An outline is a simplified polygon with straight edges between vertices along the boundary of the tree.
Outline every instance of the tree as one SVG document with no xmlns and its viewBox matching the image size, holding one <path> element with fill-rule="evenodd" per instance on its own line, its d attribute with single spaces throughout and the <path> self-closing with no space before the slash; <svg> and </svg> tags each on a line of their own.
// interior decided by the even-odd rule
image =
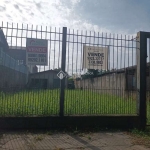
<svg viewBox="0 0 150 150">
<path fill-rule="evenodd" d="M 88 69 L 88 70 L 85 74 L 81 75 L 82 79 L 92 78 L 97 76 L 98 74 L 98 70 L 92 69 Z"/>
<path fill-rule="evenodd" d="M 93 77 L 96 77 L 98 75 L 99 71 L 94 69 L 88 69 L 88 73 Z"/>
<path fill-rule="evenodd" d="M 93 78 L 98 76 L 99 75 L 110 71 L 102 70 L 88 69 L 88 71 L 84 74 L 82 75 L 82 79 Z"/>
<path fill-rule="evenodd" d="M 53 70 L 57 71 L 61 71 L 61 68 L 56 68 Z"/>
</svg>

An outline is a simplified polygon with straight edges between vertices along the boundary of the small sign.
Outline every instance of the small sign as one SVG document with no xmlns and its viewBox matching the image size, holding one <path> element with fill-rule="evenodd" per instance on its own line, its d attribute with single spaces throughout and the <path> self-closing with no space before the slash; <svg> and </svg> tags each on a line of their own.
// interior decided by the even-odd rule
<svg viewBox="0 0 150 150">
<path fill-rule="evenodd" d="M 60 71 L 57 75 L 61 80 L 67 75 L 62 71 Z"/>
<path fill-rule="evenodd" d="M 27 38 L 26 47 L 26 64 L 29 65 L 44 65 L 44 66 L 48 65 L 48 42 L 47 40 L 39 39 Z"/>
<path fill-rule="evenodd" d="M 108 70 L 108 47 L 104 47 L 88 46 L 84 45 L 83 50 L 83 68 L 90 69 L 106 70 Z"/>
</svg>

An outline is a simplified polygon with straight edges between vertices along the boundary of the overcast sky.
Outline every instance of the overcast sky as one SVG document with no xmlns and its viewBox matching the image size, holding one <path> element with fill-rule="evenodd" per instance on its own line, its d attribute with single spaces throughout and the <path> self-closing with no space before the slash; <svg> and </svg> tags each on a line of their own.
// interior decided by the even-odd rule
<svg viewBox="0 0 150 150">
<path fill-rule="evenodd" d="M 10 22 L 25 23 L 37 25 L 51 26 L 54 27 L 54 26 L 59 27 L 66 26 L 72 29 L 99 31 L 107 32 L 111 33 L 128 34 L 134 34 L 140 30 L 145 31 L 150 31 L 150 0 L 0 0 L 0 20 L 6 22 L 6 21 Z"/>
<path fill-rule="evenodd" d="M 138 31 L 150 31 L 150 0 L 0 0 L 0 20 L 4 22 L 15 23 L 23 24 L 36 25 L 52 27 L 67 27 L 71 29 L 80 30 L 80 34 L 83 29 L 84 34 L 86 30 L 91 31 L 108 33 L 117 34 L 128 35 L 135 36 Z M 113 65 L 112 60 L 115 64 L 115 67 L 120 68 L 125 67 L 124 62 L 126 63 L 126 66 L 133 65 L 135 62 L 135 50 L 131 50 L 115 49 L 116 53 L 114 59 L 111 54 L 111 57 L 110 61 Z M 76 50 L 78 45 L 69 45 L 69 54 L 67 52 L 67 57 L 69 56 L 70 60 L 71 61 L 66 63 L 70 65 L 70 71 L 73 67 L 77 68 L 73 64 L 77 65 L 80 70 L 82 62 L 80 62 L 82 50 L 80 47 L 79 51 L 80 52 L 77 56 L 77 50 L 73 52 L 73 46 Z M 53 46 L 49 49 L 50 60 L 53 63 L 59 65 L 59 66 L 53 65 L 55 68 L 60 66 L 60 60 L 59 57 L 57 58 L 56 63 L 54 63 L 54 57 L 59 55 L 59 43 L 53 43 Z M 8 38 L 7 40 L 10 46 L 11 41 Z M 12 34 L 9 30 L 7 34 Z M 24 39 L 23 41 L 24 45 L 26 43 Z M 15 42 L 16 44 L 21 42 Z M 112 54 L 114 52 L 111 50 Z M 114 68 L 113 66 L 110 67 Z M 12 33 L 15 34 L 15 32 Z M 117 67 L 116 66 L 121 66 Z"/>
</svg>

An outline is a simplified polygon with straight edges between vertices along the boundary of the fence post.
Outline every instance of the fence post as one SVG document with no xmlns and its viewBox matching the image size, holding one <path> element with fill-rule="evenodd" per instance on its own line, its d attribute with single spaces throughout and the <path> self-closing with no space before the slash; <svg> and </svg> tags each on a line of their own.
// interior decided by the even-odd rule
<svg viewBox="0 0 150 150">
<path fill-rule="evenodd" d="M 61 72 L 62 70 L 65 74 L 66 59 L 66 45 L 67 31 L 67 27 L 63 27 L 63 31 L 62 42 L 62 53 L 61 68 Z M 60 80 L 60 109 L 58 110 L 60 110 L 59 114 L 61 117 L 64 116 L 64 104 L 65 90 L 65 80 L 67 79 L 64 78 Z"/>
<path fill-rule="evenodd" d="M 147 64 L 146 66 L 147 50 L 147 37 L 145 32 L 138 32 L 137 35 L 137 97 L 138 111 L 140 122 L 140 129 L 145 129 L 146 123 L 146 114 L 147 116 L 146 111 L 146 68 Z"/>
</svg>

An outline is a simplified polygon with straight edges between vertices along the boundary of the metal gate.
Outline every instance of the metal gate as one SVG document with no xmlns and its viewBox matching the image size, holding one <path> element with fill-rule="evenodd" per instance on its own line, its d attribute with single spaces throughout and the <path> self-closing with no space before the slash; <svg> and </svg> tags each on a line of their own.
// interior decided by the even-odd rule
<svg viewBox="0 0 150 150">
<path fill-rule="evenodd" d="M 64 114 L 67 115 L 112 115 L 121 114 L 123 115 L 128 114 L 132 115 L 137 114 L 137 104 L 136 97 L 137 93 L 136 82 L 136 38 L 132 36 L 120 35 L 116 34 L 111 34 L 87 31 L 81 31 L 69 29 L 67 30 L 66 53 L 66 71 L 69 75 L 70 88 L 65 91 L 65 99 Z M 87 54 L 85 54 L 86 48 L 89 49 L 87 56 L 83 56 Z M 87 61 L 89 66 L 84 66 Z M 107 53 L 104 52 L 107 50 Z"/>
<path fill-rule="evenodd" d="M 63 28 L 57 28 L 18 24 L 2 23 L 0 33 L 0 72 L 1 76 L 0 83 L 0 108 L 0 116 L 49 116 L 54 115 L 67 116 L 76 115 L 80 116 L 84 115 L 88 116 L 95 115 L 130 115 L 130 116 L 138 114 L 144 125 L 146 117 L 145 118 L 146 96 L 146 81 L 144 77 L 146 76 L 146 62 L 142 62 L 145 58 L 146 51 L 141 51 L 141 49 L 146 50 L 145 43 L 145 37 L 144 32 L 139 32 L 140 37 L 136 37 L 131 35 L 125 35 L 102 33 L 91 31 L 82 31 Z M 39 61 L 44 62 L 46 59 L 48 64 L 44 65 L 28 64 L 27 61 Z M 41 44 L 43 42 L 47 43 L 47 50 L 44 50 Z M 31 40 L 35 40 L 36 46 L 32 48 Z M 149 113 L 149 100 L 147 103 Z M 28 56 L 26 52 L 32 52 Z M 37 56 L 44 57 L 37 59 Z M 28 50 L 28 44 L 30 45 Z M 35 53 L 35 51 L 40 53 Z"/>
</svg>

